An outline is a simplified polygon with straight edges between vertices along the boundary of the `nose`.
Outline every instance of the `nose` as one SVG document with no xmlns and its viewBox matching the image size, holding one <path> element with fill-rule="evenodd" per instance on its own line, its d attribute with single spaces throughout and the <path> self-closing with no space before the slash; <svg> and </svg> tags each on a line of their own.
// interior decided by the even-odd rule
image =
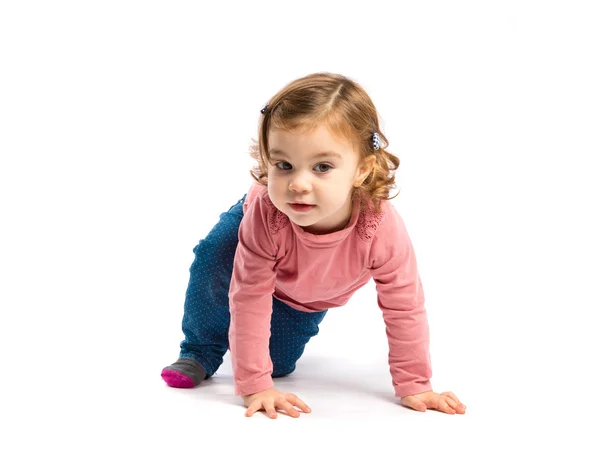
<svg viewBox="0 0 600 475">
<path fill-rule="evenodd" d="M 298 193 L 305 193 L 311 190 L 310 180 L 305 174 L 301 173 L 297 173 L 292 177 L 290 179 L 289 186 L 289 190 Z"/>
</svg>

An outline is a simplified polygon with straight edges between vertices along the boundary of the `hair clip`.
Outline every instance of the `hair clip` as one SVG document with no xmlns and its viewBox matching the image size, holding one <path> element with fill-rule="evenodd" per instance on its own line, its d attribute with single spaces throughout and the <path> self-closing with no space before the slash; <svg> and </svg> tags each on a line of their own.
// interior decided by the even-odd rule
<svg viewBox="0 0 600 475">
<path fill-rule="evenodd" d="M 374 150 L 379 150 L 380 146 L 380 138 L 378 133 L 376 131 L 373 135 L 373 146 Z"/>
<path fill-rule="evenodd" d="M 373 132 L 373 138 L 372 136 L 373 146 L 374 150 L 379 150 L 380 146 L 380 138 L 379 134 L 375 131 L 375 124 L 373 119 L 372 118 Z"/>
<path fill-rule="evenodd" d="M 264 115 L 269 105 L 268 103 L 261 109 L 260 113 Z"/>
</svg>

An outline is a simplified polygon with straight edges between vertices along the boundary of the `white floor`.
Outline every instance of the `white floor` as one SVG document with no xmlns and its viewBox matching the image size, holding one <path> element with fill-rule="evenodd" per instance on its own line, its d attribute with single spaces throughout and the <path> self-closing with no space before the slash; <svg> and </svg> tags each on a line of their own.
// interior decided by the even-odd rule
<svg viewBox="0 0 600 475">
<path fill-rule="evenodd" d="M 376 309 L 366 313 L 367 302 L 373 302 L 373 289 L 365 286 L 345 308 L 331 310 L 321 326 L 321 333 L 310 342 L 293 375 L 274 380 L 277 388 L 299 394 L 314 410 L 295 419 L 281 413 L 274 421 L 261 412 L 247 419 L 241 398 L 234 396 L 229 352 L 220 370 L 200 387 L 189 390 L 168 388 L 159 376 L 162 367 L 177 358 L 179 330 L 175 315 L 159 322 L 155 316 L 139 332 L 125 322 L 119 334 L 112 328 L 99 326 L 88 357 L 69 356 L 84 349 L 85 342 L 74 342 L 81 335 L 65 333 L 56 343 L 53 355 L 40 354 L 9 365 L 5 382 L 13 376 L 21 385 L 4 388 L 3 423 L 7 450 L 2 462 L 12 469 L 2 473 L 41 473 L 55 468 L 64 473 L 170 473 L 187 470 L 202 471 L 203 467 L 226 472 L 261 473 L 275 469 L 295 473 L 365 472 L 369 471 L 437 473 L 534 473 L 552 469 L 552 473 L 592 473 L 597 418 L 592 395 L 584 392 L 561 394 L 561 385 L 579 385 L 558 366 L 555 378 L 549 377 L 550 370 L 534 368 L 536 356 L 522 356 L 527 349 L 505 339 L 507 332 L 498 328 L 497 337 L 486 342 L 487 332 L 477 342 L 472 328 L 467 334 L 442 321 L 441 312 L 431 312 L 433 379 L 434 391 L 454 391 L 467 406 L 466 415 L 449 415 L 433 411 L 421 413 L 402 407 L 393 392 L 386 362 L 385 330 Z M 446 312 L 443 318 L 461 325 L 461 317 Z M 128 345 L 136 338 L 144 338 L 138 347 Z M 24 374 L 41 374 L 40 378 L 24 378 Z M 373 320 L 369 326 L 359 324 L 365 320 Z"/>
</svg>

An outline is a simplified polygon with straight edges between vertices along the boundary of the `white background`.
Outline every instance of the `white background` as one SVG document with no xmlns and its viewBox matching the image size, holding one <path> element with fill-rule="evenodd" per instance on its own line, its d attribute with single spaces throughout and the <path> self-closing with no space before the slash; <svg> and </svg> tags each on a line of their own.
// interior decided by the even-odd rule
<svg viewBox="0 0 600 475">
<path fill-rule="evenodd" d="M 158 473 L 213 470 L 217 473 L 345 473 L 541 473 L 599 473 L 597 450 L 599 229 L 600 34 L 597 2 L 557 1 L 354 2 L 306 1 L 293 3 L 269 1 L 237 2 L 2 2 L 0 9 L 0 264 L 2 473 Z M 434 391 L 453 391 L 467 406 L 467 414 L 419 413 L 403 407 L 394 396 L 387 361 L 387 339 L 372 283 L 361 289 L 345 307 L 331 310 L 291 376 L 275 381 L 278 389 L 295 392 L 313 408 L 312 414 L 269 420 L 263 412 L 245 419 L 242 399 L 233 395 L 230 354 L 212 380 L 192 391 L 167 388 L 159 372 L 178 357 L 184 296 L 195 245 L 251 186 L 249 147 L 265 102 L 292 79 L 317 71 L 340 72 L 359 82 L 373 98 L 392 152 L 402 160 L 397 176 L 399 196 L 392 201 L 403 216 L 417 254 L 429 318 Z"/>
</svg>

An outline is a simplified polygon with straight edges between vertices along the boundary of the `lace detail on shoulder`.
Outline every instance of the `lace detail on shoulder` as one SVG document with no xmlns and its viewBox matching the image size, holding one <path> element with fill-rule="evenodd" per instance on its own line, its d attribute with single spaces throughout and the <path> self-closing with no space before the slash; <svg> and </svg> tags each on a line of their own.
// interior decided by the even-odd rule
<svg viewBox="0 0 600 475">
<path fill-rule="evenodd" d="M 366 242 L 370 241 L 376 232 L 386 213 L 382 201 L 380 205 L 381 210 L 378 214 L 373 203 L 369 200 L 363 199 L 361 202 L 361 209 L 356 226 L 356 230 L 361 240 Z"/>
<path fill-rule="evenodd" d="M 270 199 L 266 193 L 263 199 L 267 205 L 268 209 L 268 218 L 269 232 L 274 235 L 278 233 L 282 229 L 289 223 L 289 218 L 283 213 L 278 209 L 275 206 Z"/>
</svg>

